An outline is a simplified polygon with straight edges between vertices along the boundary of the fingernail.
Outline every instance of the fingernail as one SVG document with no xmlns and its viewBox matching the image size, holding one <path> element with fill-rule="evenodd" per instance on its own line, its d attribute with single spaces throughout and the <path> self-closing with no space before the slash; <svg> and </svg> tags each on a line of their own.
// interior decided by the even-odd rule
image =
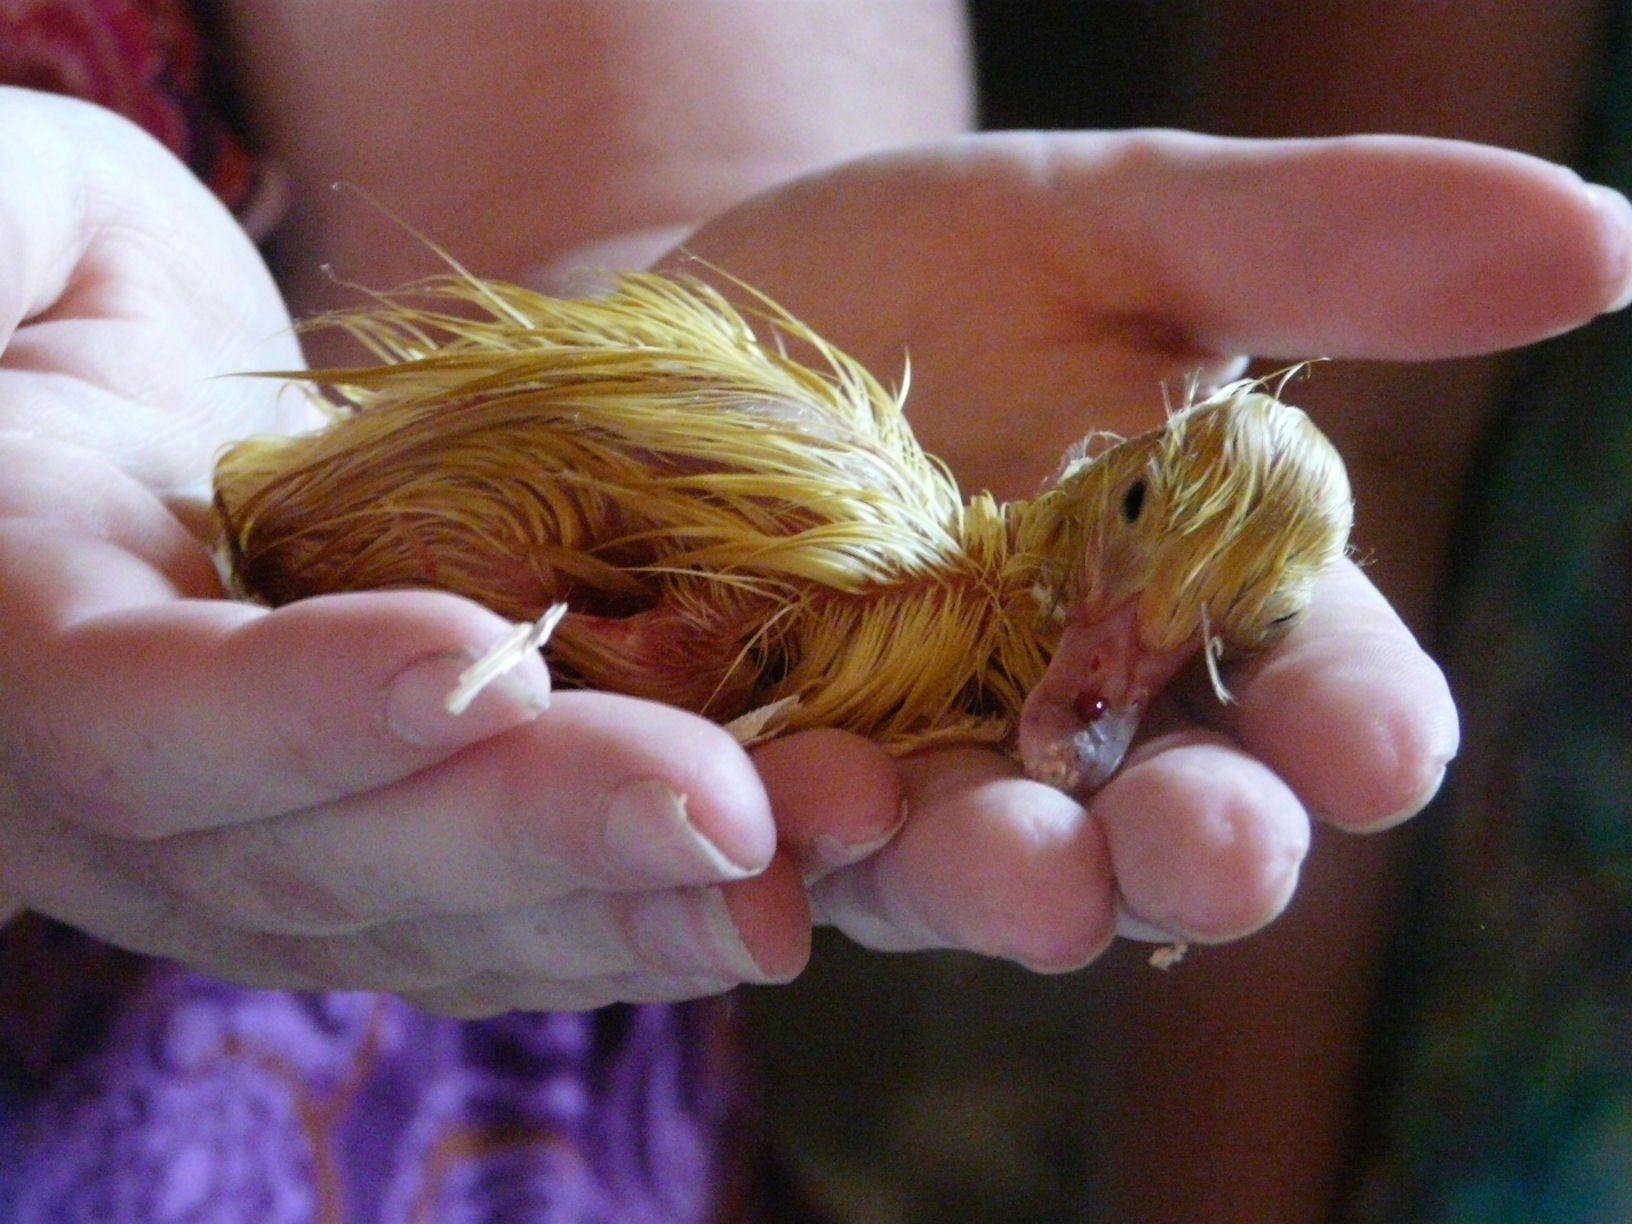
<svg viewBox="0 0 1632 1224">
<path fill-rule="evenodd" d="M 857 863 L 873 856 L 890 843 L 905 824 L 908 816 L 908 803 L 903 799 L 896 822 L 879 836 L 863 841 L 846 840 L 832 834 L 821 834 L 812 839 L 809 846 L 809 860 L 802 865 L 802 874 L 807 883 L 821 878 L 831 871 Z"/>
<path fill-rule="evenodd" d="M 1610 303 L 1604 309 L 1604 314 L 1617 311 L 1632 303 L 1632 203 L 1619 191 L 1597 184 L 1588 184 L 1588 190 L 1608 233 L 1608 252 L 1616 271 L 1616 292 Z"/>
<path fill-rule="evenodd" d="M 733 920 L 723 893 L 717 887 L 697 891 L 649 893 L 632 898 L 626 921 L 628 937 L 636 951 L 668 969 L 682 973 L 740 982 L 768 983 L 772 976 L 754 959 Z"/>
<path fill-rule="evenodd" d="M 387 686 L 384 701 L 384 721 L 391 734 L 415 747 L 439 748 L 456 747 L 476 742 L 536 719 L 549 703 L 548 674 L 542 661 L 529 662 L 494 678 L 459 715 L 449 712 L 446 698 L 455 690 L 464 671 L 476 660 L 467 652 L 451 651 L 422 658 L 403 669 Z"/>
<path fill-rule="evenodd" d="M 689 816 L 687 797 L 660 780 L 648 779 L 624 784 L 604 797 L 602 813 L 603 844 L 612 866 L 640 880 L 682 884 L 708 883 L 747 878 L 764 865 L 739 865 L 699 831 Z"/>
<path fill-rule="evenodd" d="M 1179 944 L 1185 942 L 1185 937 L 1136 915 L 1123 906 L 1119 906 L 1117 916 L 1117 933 L 1121 937 L 1140 942 L 1164 944 Z"/>
</svg>

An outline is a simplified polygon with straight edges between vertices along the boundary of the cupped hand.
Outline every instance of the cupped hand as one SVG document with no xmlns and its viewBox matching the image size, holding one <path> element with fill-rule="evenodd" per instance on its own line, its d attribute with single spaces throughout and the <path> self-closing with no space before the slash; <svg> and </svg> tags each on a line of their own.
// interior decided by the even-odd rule
<svg viewBox="0 0 1632 1224">
<path fill-rule="evenodd" d="M 385 988 L 440 1011 L 465 1014 L 699 995 L 794 974 L 805 958 L 810 921 L 797 870 L 776 849 L 772 799 L 749 759 L 720 728 L 677 711 L 608 695 L 551 695 L 543 662 L 530 658 L 453 718 L 443 705 L 461 670 L 510 629 L 490 613 L 446 595 L 406 592 L 324 597 L 273 611 L 224 598 L 209 556 L 185 525 L 221 443 L 259 430 L 300 428 L 310 408 L 274 381 L 225 376 L 300 365 L 282 303 L 250 242 L 188 173 L 132 127 L 87 105 L 0 89 L 0 624 L 0 895 L 131 949 L 161 955 L 234 981 L 285 988 Z M 821 769 L 873 770 L 872 754 L 844 740 L 778 775 L 793 819 Z M 900 801 L 888 775 L 845 811 L 865 843 L 894 825 Z"/>
<path fill-rule="evenodd" d="M 1405 138 L 1254 142 L 1147 131 L 1121 134 L 993 134 L 869 159 L 771 191 L 701 228 L 667 262 L 696 271 L 716 267 L 764 291 L 886 378 L 911 354 L 911 415 L 920 437 L 971 486 L 1028 494 L 1054 469 L 1060 448 L 1092 428 L 1130 433 L 1159 423 L 1165 401 L 1240 374 L 1249 356 L 1428 359 L 1490 351 L 1538 340 L 1622 305 L 1632 286 L 1632 217 L 1624 200 L 1550 164 L 1485 147 Z M 1458 743 L 1457 714 L 1441 672 L 1357 567 L 1345 562 L 1323 582 L 1307 620 L 1270 652 L 1225 674 L 1236 702 L 1222 707 L 1202 683 L 1179 684 L 1150 719 L 1146 738 L 1086 809 L 1023 776 L 1005 756 L 970 749 L 925 753 L 898 765 L 906 816 L 900 832 L 877 853 L 845 865 L 807 863 L 816 915 L 875 948 L 965 947 L 1054 970 L 1091 960 L 1118 931 L 1145 939 L 1219 941 L 1247 934 L 1272 919 L 1293 895 L 1314 817 L 1354 831 L 1384 829 L 1416 813 L 1434 793 Z M 762 767 L 771 780 L 795 750 L 785 744 Z M 782 825 L 808 846 L 815 834 L 797 823 L 808 807 Z M 1368 491 L 1364 470 L 1354 472 L 1362 519 Z"/>
<path fill-rule="evenodd" d="M 90 107 L 11 91 L 0 93 L 0 252 L 14 272 L 0 292 L 0 616 L 0 892 L 119 943 L 258 985 L 387 989 L 455 1014 L 695 995 L 796 973 L 809 937 L 804 876 L 817 913 L 877 947 L 961 946 L 1055 969 L 1091 959 L 1116 928 L 1204 939 L 1235 936 L 1268 919 L 1292 891 L 1313 812 L 1347 827 L 1376 827 L 1409 813 L 1430 794 L 1455 744 L 1455 714 L 1438 673 L 1357 572 L 1335 574 L 1299 633 L 1229 680 L 1240 702 L 1224 711 L 1179 693 L 1159 728 L 1086 812 L 992 753 L 957 749 L 894 763 L 851 735 L 814 731 L 743 754 L 719 729 L 673 710 L 601 694 L 550 695 L 542 663 L 529 659 L 455 720 L 441 706 L 456 674 L 509 628 L 469 603 L 423 592 L 330 597 L 271 612 L 222 598 L 212 564 L 181 520 L 221 442 L 258 429 L 300 427 L 308 409 L 270 383 L 217 375 L 298 364 L 281 306 L 253 251 L 196 183 L 143 137 Z M 1518 343 L 1577 323 L 1621 295 L 1627 224 L 1618 206 L 1550 167 L 1468 147 L 1402 142 L 1262 146 L 1176 137 L 990 137 L 849 166 L 751 202 L 695 235 L 688 248 L 764 288 L 882 371 L 911 349 L 919 430 L 975 484 L 1028 485 L 1052 467 L 1055 447 L 1089 427 L 1135 428 L 1153 419 L 1163 379 L 1197 372 L 1205 384 L 1239 369 L 1241 353 L 1428 356 Z"/>
</svg>

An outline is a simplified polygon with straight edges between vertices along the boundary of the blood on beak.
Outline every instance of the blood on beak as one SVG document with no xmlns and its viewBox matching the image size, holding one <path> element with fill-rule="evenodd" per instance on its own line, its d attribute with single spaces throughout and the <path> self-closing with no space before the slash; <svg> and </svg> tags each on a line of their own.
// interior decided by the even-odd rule
<svg viewBox="0 0 1632 1224">
<path fill-rule="evenodd" d="M 1201 645 L 1199 634 L 1173 649 L 1158 651 L 1140 645 L 1137 596 L 1102 617 L 1090 619 L 1079 610 L 1072 612 L 1048 668 L 1023 705 L 1018 728 L 1018 750 L 1028 775 L 1083 800 L 1107 781 L 1121 763 L 1147 706 Z"/>
</svg>

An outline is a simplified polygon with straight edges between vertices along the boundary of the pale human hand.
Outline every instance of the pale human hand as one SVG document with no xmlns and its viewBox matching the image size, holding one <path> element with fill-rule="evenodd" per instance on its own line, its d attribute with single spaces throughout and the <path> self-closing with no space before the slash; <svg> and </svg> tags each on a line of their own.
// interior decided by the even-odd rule
<svg viewBox="0 0 1632 1224">
<path fill-rule="evenodd" d="M 433 1009 L 463 1014 L 699 995 L 796 973 L 808 948 L 809 916 L 794 864 L 777 850 L 771 810 L 787 808 L 794 829 L 819 823 L 798 809 L 820 769 L 877 770 L 872 753 L 845 740 L 783 765 L 770 795 L 745 754 L 718 727 L 674 710 L 596 693 L 550 696 L 544 664 L 532 657 L 454 719 L 442 705 L 460 670 L 510 628 L 490 613 L 446 595 L 401 592 L 316 599 L 274 611 L 223 598 L 211 560 L 185 525 L 219 445 L 249 432 L 305 425 L 310 407 L 275 381 L 218 376 L 300 365 L 282 303 L 250 242 L 188 172 L 132 127 L 84 104 L 12 90 L 0 96 L 0 530 L 0 894 L 130 949 L 162 955 L 234 981 L 287 988 L 386 988 Z M 892 776 L 822 827 L 830 853 L 848 821 L 868 846 L 897 819 Z"/>
<path fill-rule="evenodd" d="M 1627 203 L 1554 165 L 1479 146 L 1403 138 L 1251 142 L 1162 133 L 986 135 L 875 157 L 768 192 L 701 228 L 668 263 L 685 268 L 689 253 L 764 291 L 886 378 L 911 354 L 911 416 L 920 435 L 969 485 L 1025 495 L 1054 468 L 1060 448 L 1093 427 L 1128 433 L 1159 423 L 1164 394 L 1237 376 L 1252 356 L 1426 359 L 1490 351 L 1538 340 L 1621 304 L 1630 287 Z M 1272 651 L 1225 675 L 1237 704 L 1221 707 L 1202 683 L 1177 686 L 1118 775 L 1083 808 L 1027 779 L 1002 755 L 971 750 L 928 753 L 899 763 L 908 819 L 881 852 L 812 883 L 815 914 L 875 948 L 964 947 L 1058 970 L 1093 959 L 1117 931 L 1144 938 L 1225 941 L 1261 927 L 1290 900 L 1309 843 L 1311 816 L 1352 831 L 1383 830 L 1417 812 L 1434 793 L 1458 743 L 1457 714 L 1441 673 L 1359 569 L 1345 562 L 1324 584 L 1306 620 Z M 760 766 L 771 779 L 794 749 L 774 745 Z"/>
<path fill-rule="evenodd" d="M 1299 634 L 1232 684 L 1242 701 L 1227 721 L 1154 739 L 1086 813 L 990 754 L 959 751 L 895 765 L 855 738 L 822 731 L 765 746 L 751 764 L 716 728 L 673 711 L 603 695 L 568 694 L 535 719 L 547 678 L 531 662 L 454 723 L 438 713 L 453 672 L 506 628 L 467 603 L 419 593 L 316 600 L 274 613 L 221 600 L 208 561 L 171 511 L 226 437 L 300 424 L 301 406 L 264 384 L 203 375 L 295 364 L 280 308 L 249 246 L 177 167 L 128 130 L 73 104 L 8 94 L 9 192 L 0 240 L 17 253 L 0 402 L 6 477 L 0 499 L 0 602 L 13 628 L 0 652 L 4 716 L 0 886 L 26 903 L 130 947 L 159 952 L 237 980 L 279 985 L 380 987 L 458 1014 L 699 994 L 798 970 L 808 921 L 789 857 L 813 879 L 818 911 L 878 947 L 961 945 L 1054 969 L 1086 960 L 1108 940 L 1119 904 L 1173 933 L 1217 939 L 1252 928 L 1285 902 L 1307 839 L 1307 807 L 1351 828 L 1380 824 L 1422 801 L 1454 745 L 1454 715 L 1437 674 L 1361 579 L 1342 574 Z M 966 472 L 995 483 L 1048 470 L 1055 442 L 1042 427 L 1134 426 L 1166 374 L 1202 366 L 1222 378 L 1236 350 L 1425 355 L 1519 342 L 1578 321 L 1619 294 L 1624 226 L 1555 172 L 1475 150 L 1340 149 L 1335 183 L 1318 148 L 1187 145 L 1118 160 L 1098 137 L 983 140 L 838 171 L 741 208 L 697 236 L 692 248 L 768 289 L 882 370 L 911 344 L 921 431 Z M 1123 207 L 1097 230 L 1121 261 L 1096 277 L 1061 183 L 1091 196 L 1119 183 Z M 1356 269 L 1332 301 L 1304 281 L 1334 228 Z M 1007 377 L 1018 447 L 982 442 L 993 391 Z M 991 190 L 1057 216 L 1053 232 L 994 210 Z M 1476 186 L 1487 203 L 1455 245 L 1449 213 Z M 1257 197 L 1274 209 L 1220 219 L 1204 203 Z M 1415 221 L 1378 196 L 1390 185 L 1418 202 Z M 978 472 L 969 457 L 1006 448 L 1011 466 Z M 1355 752 L 1319 754 L 1358 728 L 1373 733 Z M 604 796 L 633 781 L 629 824 Z M 904 788 L 911 819 L 876 856 L 894 826 Z M 149 206 L 128 199 L 131 177 L 148 183 Z M 772 859 L 772 808 L 789 854 Z M 1297 280 L 1298 304 L 1264 293 Z M 1094 419 L 1081 420 L 1085 386 L 1096 387 Z M 1295 217 L 1303 239 L 1268 240 Z M 874 268 L 892 272 L 873 309 Z M 1039 289 L 1052 311 L 1020 311 Z M 668 793 L 689 797 L 680 821 Z"/>
</svg>

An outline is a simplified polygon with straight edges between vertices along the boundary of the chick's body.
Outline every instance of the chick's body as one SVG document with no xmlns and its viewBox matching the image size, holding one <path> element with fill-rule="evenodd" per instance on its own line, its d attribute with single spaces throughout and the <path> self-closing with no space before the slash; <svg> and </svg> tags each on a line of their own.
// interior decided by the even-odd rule
<svg viewBox="0 0 1632 1224">
<path fill-rule="evenodd" d="M 1305 604 L 1315 575 L 1345 547 L 1349 495 L 1334 453 L 1302 414 L 1243 384 L 1174 416 L 1167 427 L 1076 462 L 1034 502 L 999 504 L 983 493 L 965 502 L 948 472 L 920 449 L 894 396 L 866 371 L 768 302 L 761 302 L 765 336 L 705 285 L 639 274 L 602 299 L 565 300 L 456 277 L 429 287 L 431 309 L 400 299 L 337 319 L 382 357 L 382 365 L 316 375 L 340 402 L 333 424 L 312 436 L 246 440 L 218 464 L 217 497 L 240 585 L 272 603 L 338 590 L 430 586 L 466 595 L 516 620 L 532 620 L 557 601 L 570 608 L 547 647 L 557 681 L 663 700 L 723 721 L 780 702 L 777 730 L 840 725 L 901 752 L 943 738 L 1002 742 L 1014 738 L 1030 693 L 1045 714 L 1029 718 L 1067 759 L 1090 750 L 1100 695 L 1049 667 L 1063 637 L 1125 609 L 1133 650 L 1177 657 L 1207 637 L 1230 649 L 1256 649 Z M 1081 771 L 1021 742 L 1029 766 L 1074 789 Z"/>
</svg>

